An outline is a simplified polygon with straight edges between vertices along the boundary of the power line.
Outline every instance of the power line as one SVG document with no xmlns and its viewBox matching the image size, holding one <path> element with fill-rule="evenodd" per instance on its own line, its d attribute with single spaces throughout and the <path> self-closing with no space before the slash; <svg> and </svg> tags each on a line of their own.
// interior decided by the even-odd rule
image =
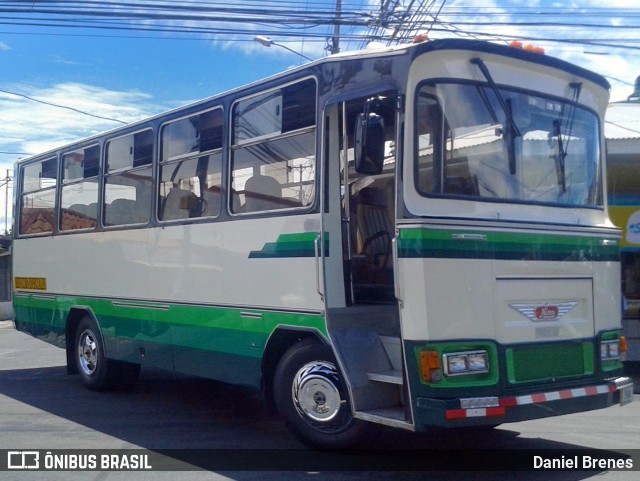
<svg viewBox="0 0 640 481">
<path fill-rule="evenodd" d="M 640 8 L 615 9 L 611 8 L 576 9 L 565 7 L 481 7 L 466 5 L 445 5 L 446 0 L 380 0 L 380 11 L 374 11 L 372 4 L 359 1 L 342 1 L 339 16 L 330 1 L 317 3 L 311 8 L 308 1 L 274 0 L 266 2 L 239 0 L 231 4 L 201 1 L 170 2 L 162 1 L 119 1 L 115 0 L 37 1 L 18 0 L 0 3 L 0 25 L 53 29 L 68 28 L 148 33 L 153 35 L 184 34 L 186 39 L 198 34 L 205 40 L 208 35 L 229 36 L 238 42 L 237 36 L 246 36 L 248 42 L 256 35 L 275 37 L 300 38 L 310 41 L 331 38 L 331 31 L 321 30 L 341 25 L 350 28 L 349 33 L 342 31 L 341 39 L 359 39 L 366 43 L 371 40 L 385 41 L 389 44 L 404 42 L 421 29 L 456 35 L 501 40 L 501 35 L 485 31 L 484 27 L 521 28 L 557 28 L 561 26 L 569 33 L 566 38 L 545 38 L 522 35 L 509 37 L 541 41 L 577 43 L 588 45 L 633 49 L 638 37 L 623 39 L 594 38 L 591 29 L 639 29 L 637 25 L 628 24 L 629 20 L 640 18 Z M 573 25 L 569 22 L 554 20 L 568 16 L 582 21 Z M 578 29 L 590 29 L 587 39 L 574 34 Z M 602 19 L 615 17 L 617 21 L 609 26 Z M 240 25 L 252 25 L 251 30 Z M 593 23 L 585 22 L 586 19 L 594 19 Z"/>
<path fill-rule="evenodd" d="M 0 89 L 0 92 L 20 97 L 39 103 L 55 107 L 69 110 L 85 115 L 103 120 L 106 120 L 116 122 L 123 124 L 127 124 L 128 123 L 118 119 L 99 115 L 78 109 L 74 107 L 59 104 L 55 103 L 34 98 L 25 94 Z"/>
<path fill-rule="evenodd" d="M 405 42 L 422 29 L 439 34 L 487 39 L 491 41 L 506 42 L 514 39 L 568 45 L 579 45 L 640 51 L 640 36 L 620 39 L 614 36 L 594 37 L 592 29 L 637 30 L 640 26 L 629 22 L 640 18 L 640 8 L 600 8 L 578 9 L 563 7 L 479 7 L 470 5 L 448 4 L 446 0 L 380 0 L 378 11 L 372 3 L 361 0 L 341 0 L 339 15 L 333 7 L 333 1 L 316 2 L 311 6 L 309 0 L 237 0 L 232 4 L 204 1 L 173 2 L 152 0 L 93 0 L 43 1 L 16 0 L 0 2 L 0 25 L 11 27 L 32 27 L 31 35 L 49 35 L 86 37 L 180 39 L 203 40 L 213 36 L 251 42 L 256 35 L 323 42 L 332 36 L 325 29 L 340 26 L 349 28 L 340 32 L 340 40 L 361 40 L 363 44 L 373 40 L 385 41 L 389 44 Z M 102 116 L 71 107 L 37 99 L 23 94 L 2 90 L 6 93 L 51 106 L 63 108 L 96 118 L 126 124 L 122 120 Z M 535 28 L 535 34 L 504 34 L 486 31 L 488 26 L 504 28 Z M 539 35 L 543 28 L 554 28 L 554 37 Z M 569 34 L 560 38 L 556 32 L 561 25 Z M 579 30 L 590 29 L 588 38 L 576 35 Z M 570 14 L 574 23 L 555 21 Z M 6 30 L 2 34 L 24 34 L 28 32 Z M 142 35 L 118 35 L 117 32 L 137 32 Z M 619 19 L 615 24 L 607 24 L 604 18 Z M 110 32 L 104 35 L 89 32 Z"/>
<path fill-rule="evenodd" d="M 625 130 L 629 132 L 636 133 L 640 134 L 640 130 L 628 127 L 629 126 L 624 125 L 623 126 L 621 122 L 611 121 L 605 120 L 605 124 L 612 125 L 621 129 Z"/>
<path fill-rule="evenodd" d="M 594 34 L 594 30 L 609 30 L 617 32 L 623 31 L 632 32 L 639 29 L 640 8 L 617 9 L 609 8 L 595 9 L 511 7 L 480 7 L 465 5 L 446 6 L 444 0 L 434 14 L 436 1 L 416 0 L 401 2 L 394 0 L 381 1 L 380 17 L 364 36 L 362 46 L 372 40 L 387 42 L 388 45 L 404 42 L 422 31 L 432 31 L 436 33 L 498 41 L 508 41 L 518 38 L 525 40 L 559 43 L 565 43 L 623 49 L 637 49 L 636 43 L 640 42 L 640 37 L 634 36 L 623 38 L 613 37 L 605 38 Z M 554 37 L 543 37 L 539 34 L 547 28 L 552 29 Z M 522 32 L 517 35 L 510 34 L 507 39 L 502 31 L 514 31 L 514 27 Z M 566 33 L 563 39 L 558 37 L 558 32 Z M 531 30 L 536 33 L 527 35 L 526 32 Z M 564 20 L 570 14 L 571 21 Z"/>
</svg>

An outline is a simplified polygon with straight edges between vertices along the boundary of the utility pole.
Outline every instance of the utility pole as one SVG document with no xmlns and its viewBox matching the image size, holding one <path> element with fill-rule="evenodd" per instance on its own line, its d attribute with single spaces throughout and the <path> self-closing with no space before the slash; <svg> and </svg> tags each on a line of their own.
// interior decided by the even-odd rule
<svg viewBox="0 0 640 481">
<path fill-rule="evenodd" d="M 340 24 L 341 18 L 342 0 L 336 0 L 336 21 L 334 25 L 333 35 L 331 39 L 330 52 L 331 54 L 335 54 L 340 52 L 339 39 L 340 41 Z"/>
</svg>

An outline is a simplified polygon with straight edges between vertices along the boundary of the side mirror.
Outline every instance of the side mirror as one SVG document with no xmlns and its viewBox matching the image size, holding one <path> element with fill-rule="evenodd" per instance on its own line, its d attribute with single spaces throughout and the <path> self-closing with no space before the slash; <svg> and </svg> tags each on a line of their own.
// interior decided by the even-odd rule
<svg viewBox="0 0 640 481">
<path fill-rule="evenodd" d="M 361 113 L 357 115 L 355 130 L 355 145 L 354 152 L 356 172 L 363 174 L 377 175 L 381 173 L 383 169 L 385 143 L 384 132 L 384 122 L 383 117 L 375 113 Z"/>
</svg>

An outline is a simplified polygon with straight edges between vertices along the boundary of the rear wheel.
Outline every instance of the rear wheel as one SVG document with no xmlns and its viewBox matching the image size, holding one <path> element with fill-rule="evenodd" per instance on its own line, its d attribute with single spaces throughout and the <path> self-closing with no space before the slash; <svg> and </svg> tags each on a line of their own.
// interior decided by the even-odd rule
<svg viewBox="0 0 640 481">
<path fill-rule="evenodd" d="M 91 317 L 85 316 L 80 321 L 77 327 L 75 337 L 75 359 L 77 369 L 86 387 L 92 390 L 99 391 L 110 390 L 116 388 L 129 388 L 135 384 L 140 370 L 140 365 L 107 359 L 105 355 L 104 341 L 97 324 Z"/>
<path fill-rule="evenodd" d="M 274 380 L 274 397 L 278 410 L 292 433 L 308 446 L 315 448 L 343 448 L 357 443 L 368 427 L 366 423 L 353 418 L 349 398 L 343 378 L 337 367 L 333 354 L 327 346 L 309 340 L 300 342 L 289 349 L 278 364 Z"/>
</svg>

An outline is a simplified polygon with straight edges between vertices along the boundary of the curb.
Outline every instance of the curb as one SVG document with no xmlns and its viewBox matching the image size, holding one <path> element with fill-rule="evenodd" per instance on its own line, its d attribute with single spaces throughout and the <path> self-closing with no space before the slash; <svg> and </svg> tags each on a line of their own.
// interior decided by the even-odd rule
<svg viewBox="0 0 640 481">
<path fill-rule="evenodd" d="M 15 325 L 14 321 L 10 320 L 2 320 L 4 321 L 0 321 L 0 329 L 15 329 Z"/>
</svg>

